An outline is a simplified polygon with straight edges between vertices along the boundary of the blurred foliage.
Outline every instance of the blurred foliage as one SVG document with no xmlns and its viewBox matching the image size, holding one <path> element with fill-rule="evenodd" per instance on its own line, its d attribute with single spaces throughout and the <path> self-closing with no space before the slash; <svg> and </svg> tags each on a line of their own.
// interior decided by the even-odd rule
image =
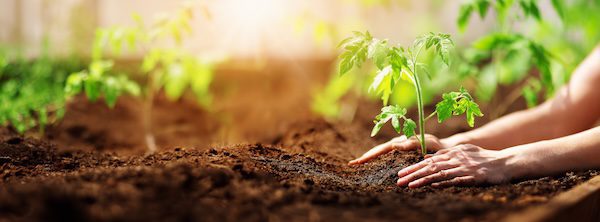
<svg viewBox="0 0 600 222">
<path fill-rule="evenodd" d="M 537 24 L 544 21 L 537 1 L 533 0 L 470 0 L 461 5 L 457 22 L 460 30 L 465 31 L 472 14 L 478 14 L 481 19 L 485 18 L 490 10 L 494 10 L 496 17 L 496 29 L 490 33 L 476 40 L 469 48 L 465 50 L 462 56 L 464 64 L 460 70 L 462 75 L 475 78 L 477 85 L 476 96 L 483 101 L 491 101 L 499 85 L 510 85 L 526 81 L 524 85 L 516 89 L 522 91 L 529 105 L 534 106 L 538 100 L 537 95 L 544 89 L 546 98 L 550 97 L 559 86 L 565 82 L 553 80 L 557 78 L 564 79 L 565 72 L 560 73 L 561 76 L 555 76 L 557 67 L 563 66 L 562 61 L 536 40 L 521 33 L 515 32 L 515 23 L 533 19 Z M 492 117 L 500 115 L 505 111 L 506 107 L 513 103 L 518 97 L 509 97 L 499 105 L 498 110 Z M 563 5 L 557 1 L 553 1 L 555 10 L 559 15 L 563 14 Z M 540 77 L 528 75 L 532 70 L 536 70 Z"/>
<path fill-rule="evenodd" d="M 558 24 L 551 21 L 543 21 L 534 26 L 532 32 L 533 38 L 537 40 L 547 48 L 550 52 L 564 61 L 564 70 L 556 69 L 552 69 L 560 72 L 571 73 L 576 67 L 589 53 L 592 49 L 600 43 L 600 12 L 600 1 L 596 0 L 577 0 L 563 1 L 553 0 L 558 4 L 561 9 L 559 14 L 562 22 Z M 561 79 L 557 78 L 556 81 L 567 82 L 567 78 Z"/>
<path fill-rule="evenodd" d="M 150 97 L 159 90 L 163 89 L 168 98 L 174 100 L 179 99 L 188 88 L 192 91 L 202 106 L 208 107 L 211 101 L 209 89 L 213 74 L 213 69 L 211 64 L 202 61 L 184 50 L 182 44 L 184 37 L 192 32 L 190 23 L 194 15 L 191 5 L 185 5 L 175 13 L 170 15 L 165 14 L 159 15 L 151 25 L 146 25 L 140 16 L 134 13 L 132 16 L 136 26 L 115 26 L 107 28 L 101 28 L 97 30 L 93 46 L 92 61 L 88 70 L 76 73 L 71 76 L 67 89 L 74 89 L 70 95 L 85 91 L 88 98 L 95 100 L 101 93 L 109 106 L 113 106 L 116 98 L 124 92 L 139 96 L 139 88 L 135 82 L 128 80 L 125 74 L 117 77 L 102 74 L 111 69 L 113 60 L 104 58 L 104 52 L 108 50 L 115 56 L 120 56 L 124 48 L 143 53 L 143 61 L 139 71 L 144 74 L 148 75 L 148 81 L 145 86 L 146 96 Z"/>
<path fill-rule="evenodd" d="M 458 53 L 452 55 L 454 62 L 450 67 L 444 68 L 441 59 L 434 56 L 425 56 L 423 63 L 435 67 L 430 75 L 435 77 L 422 80 L 431 82 L 423 85 L 425 89 L 424 102 L 431 103 L 431 97 L 453 83 L 466 82 L 468 87 L 475 90 L 477 98 L 485 102 L 492 102 L 498 111 L 491 114 L 492 118 L 503 114 L 508 106 L 522 96 L 530 107 L 552 96 L 555 90 L 567 82 L 572 72 L 579 63 L 600 41 L 600 7 L 600 0 L 579 0 L 567 1 L 553 0 L 549 1 L 554 11 L 542 11 L 539 6 L 541 2 L 533 0 L 465 0 L 458 8 L 457 25 L 462 32 L 467 29 L 470 21 L 476 16 L 482 19 L 491 16 L 495 17 L 494 30 L 475 41 L 466 48 L 460 48 Z M 398 92 L 391 92 L 390 100 L 392 104 L 415 104 L 412 96 L 402 96 L 414 92 L 410 83 L 399 81 L 407 87 L 397 87 Z M 515 90 L 502 98 L 493 98 L 499 86 L 511 86 Z M 324 88 L 332 92 L 338 80 L 331 79 L 331 83 Z M 362 72 L 373 72 L 374 68 L 367 65 Z M 338 95 L 328 100 L 341 104 L 337 98 L 343 97 Z M 363 84 L 355 82 L 354 89 L 360 89 Z M 443 75 L 448 72 L 461 75 Z M 351 87 L 341 87 L 349 92 Z M 321 113 L 314 103 L 316 113 Z M 331 111 L 327 116 L 334 117 Z"/>
<path fill-rule="evenodd" d="M 45 52 L 37 59 L 32 60 L 26 59 L 19 55 L 12 55 L 8 50 L 0 51 L 0 123 L 4 126 L 10 126 L 18 132 L 22 133 L 34 127 L 38 127 L 42 134 L 46 125 L 61 119 L 65 112 L 65 101 L 64 86 L 68 75 L 72 72 L 82 69 L 82 64 L 79 60 L 74 58 L 64 59 L 52 59 Z"/>
</svg>

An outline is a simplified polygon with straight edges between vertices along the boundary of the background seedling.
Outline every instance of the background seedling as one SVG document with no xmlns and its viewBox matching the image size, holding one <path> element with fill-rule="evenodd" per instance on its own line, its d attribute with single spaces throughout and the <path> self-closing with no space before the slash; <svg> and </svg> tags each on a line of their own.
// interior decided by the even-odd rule
<svg viewBox="0 0 600 222">
<path fill-rule="evenodd" d="M 552 96 L 556 88 L 565 83 L 568 77 L 568 73 L 562 67 L 566 65 L 559 57 L 553 54 L 543 45 L 534 39 L 516 31 L 515 24 L 531 19 L 540 24 L 544 21 L 537 1 L 533 0 L 471 0 L 463 3 L 460 7 L 457 25 L 462 32 L 466 29 L 473 14 L 478 14 L 481 19 L 485 18 L 490 10 L 494 10 L 496 17 L 496 27 L 494 31 L 476 40 L 463 54 L 463 61 L 460 71 L 463 76 L 471 76 L 477 79 L 476 96 L 483 101 L 492 101 L 498 85 L 511 85 L 519 83 L 514 91 L 498 102 L 497 107 L 491 114 L 491 119 L 503 114 L 511 104 L 523 95 L 528 105 L 533 107 L 538 101 L 538 94 L 544 90 L 546 97 Z M 551 1 L 560 19 L 564 14 L 564 6 L 561 1 Z M 539 73 L 539 77 L 529 75 L 531 70 L 535 70 Z"/>
<path fill-rule="evenodd" d="M 421 145 L 421 152 L 424 156 L 428 152 L 426 148 L 424 122 L 437 115 L 438 122 L 442 122 L 454 115 L 465 114 L 469 126 L 473 127 L 475 116 L 484 116 L 470 94 L 462 86 L 458 92 L 443 93 L 443 100 L 436 105 L 436 110 L 426 117 L 424 112 L 423 91 L 420 78 L 424 75 L 428 75 L 428 67 L 419 60 L 422 51 L 432 49 L 436 54 L 446 65 L 450 64 L 450 51 L 454 44 L 448 34 L 438 34 L 430 33 L 417 38 L 411 46 L 406 49 L 401 46 L 389 46 L 387 40 L 380 40 L 372 37 L 369 32 L 361 33 L 356 31 L 353 36 L 342 41 L 339 46 L 345 50 L 340 56 L 339 71 L 340 75 L 344 75 L 354 67 L 360 67 L 369 59 L 376 66 L 378 71 L 368 90 L 380 95 L 384 105 L 380 114 L 375 117 L 375 125 L 370 136 L 376 135 L 386 122 L 390 122 L 397 133 L 401 132 L 409 138 L 416 135 L 415 131 L 418 125 L 419 134 L 417 137 Z M 387 106 L 389 97 L 401 79 L 409 80 L 414 86 L 416 91 L 418 114 L 417 123 L 411 119 L 406 116 L 407 110 L 397 105 Z M 400 124 L 401 119 L 404 123 Z"/>
<path fill-rule="evenodd" d="M 185 5 L 176 13 L 159 17 L 150 25 L 146 25 L 138 14 L 132 14 L 136 25 L 131 27 L 127 26 L 117 26 L 98 29 L 93 46 L 92 61 L 88 70 L 74 73 L 70 76 L 65 89 L 69 97 L 84 91 L 89 100 L 95 100 L 102 95 L 107 103 L 111 108 L 115 104 L 117 97 L 124 93 L 128 93 L 136 96 L 140 94 L 139 86 L 124 75 L 116 76 L 105 74 L 111 70 L 113 60 L 104 57 L 104 51 L 110 51 L 116 56 L 120 55 L 125 46 L 130 50 L 143 53 L 143 61 L 138 71 L 147 77 L 146 83 L 143 88 L 144 104 L 144 112 L 143 117 L 146 142 L 149 152 L 154 152 L 156 148 L 151 122 L 154 97 L 158 91 L 164 90 L 166 97 L 172 100 L 178 99 L 189 89 L 196 96 L 198 103 L 205 107 L 209 107 L 211 100 L 209 89 L 213 74 L 212 65 L 199 59 L 185 51 L 182 47 L 183 38 L 192 32 L 190 22 L 193 18 L 192 5 Z"/>
<path fill-rule="evenodd" d="M 67 76 L 72 72 L 81 69 L 81 62 L 77 59 L 70 58 L 64 59 L 53 59 L 48 56 L 46 48 L 40 57 L 32 60 L 26 59 L 18 55 L 11 55 L 12 50 L 0 51 L 0 124 L 4 126 L 10 126 L 19 133 L 24 133 L 28 130 L 34 127 L 38 127 L 40 135 L 43 134 L 47 125 L 61 119 L 65 112 L 65 94 L 63 89 Z"/>
</svg>

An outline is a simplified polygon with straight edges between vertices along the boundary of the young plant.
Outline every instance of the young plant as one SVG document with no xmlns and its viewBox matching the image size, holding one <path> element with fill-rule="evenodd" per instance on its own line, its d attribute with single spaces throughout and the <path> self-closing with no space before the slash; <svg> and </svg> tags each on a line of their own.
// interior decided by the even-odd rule
<svg viewBox="0 0 600 222">
<path fill-rule="evenodd" d="M 113 64 L 112 60 L 104 58 L 104 51 L 109 50 L 116 56 L 120 55 L 124 46 L 127 46 L 129 50 L 142 53 L 143 57 L 139 72 L 147 76 L 147 81 L 144 87 L 144 93 L 143 122 L 147 147 L 149 152 L 154 152 L 156 148 L 151 121 L 154 96 L 159 90 L 164 90 L 166 97 L 172 100 L 177 100 L 189 89 L 196 96 L 198 103 L 205 107 L 209 106 L 211 99 L 209 88 L 213 74 L 212 65 L 199 59 L 183 50 L 182 45 L 183 37 L 192 32 L 190 23 L 193 17 L 193 11 L 191 5 L 186 5 L 172 15 L 158 17 L 152 25 L 146 25 L 138 14 L 133 15 L 136 26 L 116 26 L 108 28 L 102 28 L 97 30 L 92 53 L 92 61 L 88 70 L 72 74 L 68 80 L 66 90 L 70 96 L 83 91 L 89 99 L 94 100 L 103 94 L 108 105 L 112 107 L 118 96 L 125 92 L 135 95 L 140 94 L 137 84 L 129 80 L 124 76 L 115 77 L 103 74 L 109 71 Z"/>
<path fill-rule="evenodd" d="M 469 49 L 465 50 L 464 57 L 465 62 L 461 70 L 463 76 L 474 76 L 477 80 L 477 98 L 486 101 L 491 101 L 499 85 L 509 85 L 524 82 L 501 101 L 491 115 L 492 119 L 502 115 L 511 104 L 522 94 L 530 107 L 538 102 L 537 94 L 544 89 L 547 97 L 551 96 L 557 87 L 567 81 L 567 72 L 560 72 L 565 64 L 542 45 L 535 40 L 523 34 L 514 31 L 514 24 L 518 21 L 524 21 L 531 18 L 540 24 L 544 21 L 536 0 L 470 0 L 464 2 L 460 7 L 457 25 L 462 32 L 466 29 L 472 14 L 478 14 L 481 19 L 485 18 L 490 10 L 494 10 L 496 17 L 496 29 L 491 33 L 486 35 L 475 41 Z M 560 18 L 564 16 L 564 6 L 561 1 L 553 0 L 551 2 Z M 539 78 L 528 75 L 533 68 L 539 72 Z"/>
<path fill-rule="evenodd" d="M 65 112 L 65 98 L 63 88 L 68 74 L 81 68 L 81 63 L 75 59 L 52 59 L 47 54 L 47 49 L 44 47 L 44 53 L 38 58 L 33 60 L 29 60 L 16 56 L 10 56 L 8 51 L 0 52 L 0 125 L 5 126 L 9 126 L 19 133 L 23 133 L 37 126 L 40 134 L 44 134 L 45 126 L 61 119 Z"/>
<path fill-rule="evenodd" d="M 384 105 L 380 114 L 376 116 L 371 136 L 375 136 L 386 122 L 390 122 L 397 133 L 402 133 L 409 138 L 416 135 L 417 125 L 419 133 L 417 137 L 421 146 L 421 152 L 424 156 L 427 151 L 425 137 L 424 122 L 437 115 L 438 122 L 440 123 L 454 115 L 465 114 L 468 125 L 474 127 L 475 116 L 484 116 L 470 94 L 462 86 L 458 92 L 443 93 L 443 100 L 436 105 L 436 110 L 427 116 L 425 116 L 423 97 L 423 88 L 420 78 L 428 74 L 428 67 L 420 61 L 420 54 L 427 50 L 434 50 L 435 54 L 440 57 L 444 64 L 450 65 L 450 51 L 453 46 L 453 42 L 448 34 L 438 34 L 430 33 L 417 38 L 411 46 L 407 48 L 400 46 L 389 46 L 387 40 L 380 40 L 372 37 L 369 32 L 361 33 L 356 31 L 353 36 L 342 41 L 339 46 L 345 50 L 340 56 L 340 62 L 339 67 L 340 75 L 344 75 L 354 67 L 361 67 L 369 59 L 377 67 L 378 71 L 369 88 L 370 92 L 380 94 Z M 416 91 L 418 115 L 417 123 L 406 116 L 407 109 L 396 105 L 387 105 L 389 97 L 399 82 L 405 80 L 413 84 Z M 403 125 L 399 124 L 402 119 Z"/>
</svg>

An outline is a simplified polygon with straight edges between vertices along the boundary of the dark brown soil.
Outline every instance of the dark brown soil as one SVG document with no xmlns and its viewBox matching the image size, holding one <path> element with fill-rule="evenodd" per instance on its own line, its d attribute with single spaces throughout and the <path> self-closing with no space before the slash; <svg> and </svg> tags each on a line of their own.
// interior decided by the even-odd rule
<svg viewBox="0 0 600 222">
<path fill-rule="evenodd" d="M 421 159 L 417 152 L 393 152 L 363 166 L 349 167 L 345 163 L 375 145 L 396 135 L 387 127 L 374 140 L 368 137 L 372 118 L 378 109 L 379 103 L 363 102 L 353 123 L 331 123 L 311 116 L 309 109 L 310 93 L 305 85 L 321 81 L 323 73 L 306 76 L 298 74 L 283 76 L 275 75 L 281 68 L 275 67 L 258 79 L 246 77 L 249 73 L 224 77 L 215 83 L 216 102 L 210 112 L 198 107 L 188 100 L 170 102 L 158 97 L 154 110 L 154 131 L 161 151 L 146 156 L 140 121 L 140 101 L 129 98 L 121 99 L 113 111 L 98 103 L 90 103 L 80 98 L 72 103 L 64 121 L 50 128 L 46 136 L 40 139 L 19 136 L 6 129 L 0 129 L 0 221 L 366 221 L 495 221 L 509 214 L 547 201 L 554 196 L 597 175 L 597 171 L 578 172 L 500 185 L 483 187 L 434 189 L 429 187 L 414 189 L 401 188 L 394 185 L 396 171 Z M 439 128 L 433 123 L 427 127 L 430 133 L 445 136 L 468 129 L 461 119 L 452 119 Z"/>
<path fill-rule="evenodd" d="M 8 136 L 0 145 L 2 187 L 0 191 L 0 216 L 8 220 L 39 221 L 178 221 L 196 220 L 217 221 L 279 221 L 283 220 L 302 221 L 316 220 L 333 221 L 343 220 L 348 221 L 376 220 L 389 221 L 477 221 L 498 219 L 510 212 L 546 201 L 556 194 L 597 175 L 594 170 L 489 187 L 432 189 L 428 187 L 412 190 L 394 186 L 395 173 L 400 169 L 420 159 L 415 152 L 394 152 L 363 166 L 349 167 L 344 164 L 352 152 L 339 145 L 355 143 L 354 135 L 322 121 L 311 121 L 301 124 L 306 128 L 281 137 L 279 145 L 244 144 L 202 150 L 191 148 L 178 148 L 146 156 L 125 157 L 106 153 L 75 151 L 58 151 L 52 145 L 34 140 Z M 313 142 L 328 138 L 330 146 L 320 146 Z"/>
</svg>

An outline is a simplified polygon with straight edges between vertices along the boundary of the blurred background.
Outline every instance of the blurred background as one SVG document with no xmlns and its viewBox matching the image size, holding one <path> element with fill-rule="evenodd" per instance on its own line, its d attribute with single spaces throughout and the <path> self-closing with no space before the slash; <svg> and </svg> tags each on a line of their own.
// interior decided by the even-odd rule
<svg viewBox="0 0 600 222">
<path fill-rule="evenodd" d="M 0 0 L 0 105 L 0 121 L 7 129 L 48 139 L 66 146 L 86 146 L 92 149 L 119 149 L 125 147 L 149 147 L 198 146 L 247 142 L 274 142 L 297 123 L 307 119 L 316 119 L 337 124 L 359 123 L 359 127 L 368 128 L 381 105 L 377 95 L 368 94 L 366 90 L 376 71 L 371 65 L 339 78 L 337 59 L 342 50 L 336 45 L 355 31 L 368 31 L 375 37 L 408 47 L 417 36 L 430 32 L 449 33 L 455 43 L 452 66 L 446 67 L 432 55 L 424 55 L 423 61 L 431 68 L 431 77 L 426 79 L 426 103 L 438 101 L 440 92 L 464 86 L 474 93 L 486 113 L 483 123 L 509 112 L 533 106 L 552 96 L 553 92 L 567 81 L 574 68 L 600 40 L 600 0 L 515 0 L 509 1 L 475 0 L 202 0 L 195 1 L 123 0 Z M 391 95 L 390 102 L 410 108 L 415 103 L 413 87 L 405 82 Z M 466 126 L 456 122 L 455 131 L 466 130 Z M 389 129 L 380 139 L 394 135 Z"/>
<path fill-rule="evenodd" d="M 185 47 L 196 53 L 226 55 L 238 58 L 252 58 L 256 56 L 277 56 L 293 58 L 321 58 L 330 59 L 338 56 L 336 46 L 339 40 L 353 31 L 369 30 L 376 36 L 380 36 L 405 45 L 411 43 L 415 36 L 432 31 L 450 33 L 465 44 L 493 29 L 493 21 L 472 20 L 472 28 L 460 36 L 455 22 L 461 0 L 434 0 L 428 1 L 394 0 L 329 0 L 325 1 L 311 0 L 300 1 L 254 0 L 228 0 L 210 1 L 197 1 L 198 17 L 192 21 L 193 33 L 185 42 Z M 89 55 L 95 28 L 116 25 L 132 25 L 131 13 L 137 12 L 144 20 L 150 21 L 158 15 L 172 12 L 182 5 L 182 1 L 166 1 L 154 0 L 142 1 L 92 0 L 1 0 L 0 20 L 2 27 L 0 39 L 4 45 L 24 46 L 29 55 L 34 56 L 39 53 L 45 40 L 51 43 L 52 53 L 63 54 L 77 53 L 83 56 Z M 544 11 L 552 11 L 548 1 L 540 5 Z M 209 14 L 208 18 L 201 17 L 203 12 Z M 554 13 L 550 13 L 548 17 L 555 17 Z"/>
</svg>

